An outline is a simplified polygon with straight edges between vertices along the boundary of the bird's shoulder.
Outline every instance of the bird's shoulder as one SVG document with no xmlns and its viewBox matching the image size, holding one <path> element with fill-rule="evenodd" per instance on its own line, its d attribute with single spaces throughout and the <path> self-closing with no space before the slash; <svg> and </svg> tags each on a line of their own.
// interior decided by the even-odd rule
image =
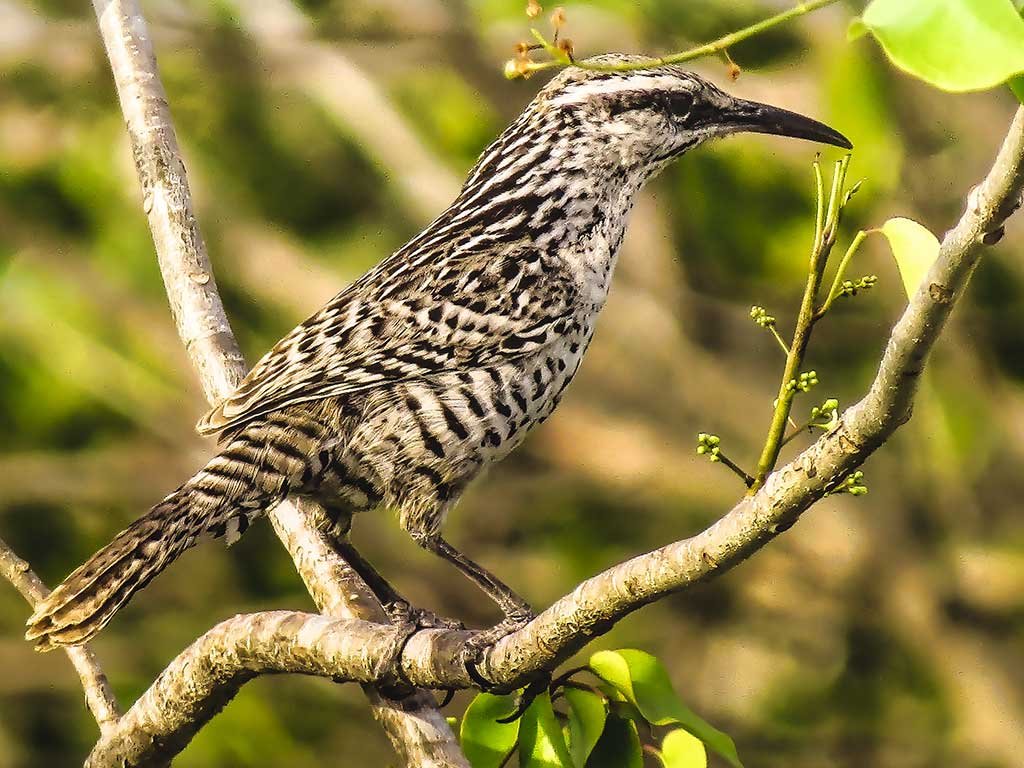
<svg viewBox="0 0 1024 768">
<path fill-rule="evenodd" d="M 292 404 L 336 396 L 344 396 L 446 371 L 479 368 L 497 360 L 519 357 L 548 344 L 561 333 L 579 299 L 580 289 L 566 265 L 555 256 L 524 242 L 487 245 L 465 238 L 433 251 L 421 248 L 400 250 L 336 295 L 320 310 L 291 331 L 260 359 L 234 392 L 204 416 L 196 427 L 202 434 L 213 434 L 237 427 L 260 415 Z"/>
</svg>

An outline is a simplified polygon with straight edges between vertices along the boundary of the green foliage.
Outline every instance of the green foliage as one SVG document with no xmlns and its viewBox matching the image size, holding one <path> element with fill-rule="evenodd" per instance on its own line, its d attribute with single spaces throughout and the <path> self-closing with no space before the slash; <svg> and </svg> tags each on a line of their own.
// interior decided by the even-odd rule
<svg viewBox="0 0 1024 768">
<path fill-rule="evenodd" d="M 870 30 L 897 67 L 941 89 L 954 92 L 984 90 L 1002 84 L 1024 71 L 1024 21 L 1009 0 L 873 0 L 853 28 L 853 35 Z"/>
<path fill-rule="evenodd" d="M 701 741 L 684 729 L 680 728 L 669 732 L 663 739 L 661 749 L 658 755 L 665 768 L 707 768 L 707 754 Z"/>
<path fill-rule="evenodd" d="M 515 709 L 515 697 L 507 695 L 503 696 L 482 693 L 475 697 L 464 714 L 460 729 L 460 740 L 463 751 L 473 768 L 497 768 L 501 767 L 516 744 L 520 729 L 520 719 L 507 723 L 499 722 L 513 713 Z"/>
<path fill-rule="evenodd" d="M 736 768 L 742 768 L 733 740 L 691 711 L 676 694 L 663 664 L 650 654 L 632 649 L 594 652 L 587 665 L 556 679 L 548 690 L 535 698 L 522 715 L 517 734 L 516 723 L 496 723 L 514 710 L 512 698 L 480 693 L 468 707 L 461 729 L 462 746 L 474 768 L 495 768 L 504 764 L 514 746 L 518 749 L 520 765 L 524 768 L 611 768 L 643 764 L 643 749 L 654 752 L 669 768 L 696 768 L 706 765 L 706 746 Z M 654 728 L 671 727 L 659 747 L 641 744 L 638 726 L 652 733 Z M 576 674 L 586 671 L 598 678 L 598 685 L 592 686 L 572 680 Z M 553 708 L 552 701 L 565 700 L 564 712 Z"/>
<path fill-rule="evenodd" d="M 665 668 L 654 656 L 639 650 L 626 649 L 615 651 L 604 651 L 596 653 L 590 658 L 590 668 L 637 708 L 646 721 L 654 725 L 679 725 L 698 738 L 708 747 L 723 757 L 733 766 L 741 766 L 735 745 L 729 736 L 713 727 L 685 706 L 674 691 Z"/>
<path fill-rule="evenodd" d="M 604 697 L 588 689 L 574 687 L 568 685 L 563 688 L 562 693 L 568 705 L 567 711 L 569 735 L 568 741 L 573 764 L 577 766 L 585 766 L 589 756 L 598 742 L 604 730 L 608 713 L 608 707 Z"/>
<path fill-rule="evenodd" d="M 607 719 L 602 735 L 584 768 L 643 768 L 643 751 L 636 724 L 632 718 L 613 715 Z"/>
<path fill-rule="evenodd" d="M 573 762 L 565 737 L 553 710 L 550 695 L 546 691 L 535 698 L 523 715 L 519 733 L 519 755 L 522 768 L 572 768 Z"/>
<path fill-rule="evenodd" d="M 938 255 L 940 244 L 936 237 L 927 229 L 915 221 L 905 218 L 891 218 L 878 230 L 886 237 L 899 270 L 908 299 L 913 296 Z"/>
</svg>

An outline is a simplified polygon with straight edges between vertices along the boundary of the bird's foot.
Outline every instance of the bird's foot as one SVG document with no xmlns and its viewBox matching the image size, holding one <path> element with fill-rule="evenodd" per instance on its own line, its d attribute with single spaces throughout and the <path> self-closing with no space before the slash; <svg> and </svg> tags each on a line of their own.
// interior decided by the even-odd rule
<svg viewBox="0 0 1024 768">
<path fill-rule="evenodd" d="M 439 616 L 431 611 L 413 606 L 405 600 L 392 600 L 383 606 L 392 624 L 397 625 L 404 625 L 412 627 L 417 631 L 421 629 L 443 629 L 460 630 L 466 627 L 461 621 Z"/>
<path fill-rule="evenodd" d="M 397 641 L 391 662 L 388 667 L 400 664 L 403 653 L 410 640 L 419 632 L 426 629 L 460 630 L 465 628 L 462 622 L 438 616 L 429 610 L 414 607 L 403 599 L 397 598 L 381 603 L 392 626 L 398 628 L 400 635 Z M 381 693 L 394 700 L 404 699 L 415 691 L 415 687 L 395 669 L 391 679 L 381 684 Z M 445 702 L 450 701 L 450 695 Z"/>
<path fill-rule="evenodd" d="M 508 693 L 512 690 L 505 686 L 495 684 L 483 676 L 478 668 L 487 650 L 504 637 L 523 628 L 535 618 L 535 614 L 527 607 L 507 615 L 501 622 L 488 629 L 477 632 L 465 644 L 460 654 L 460 660 L 470 677 L 483 691 L 493 693 Z"/>
</svg>

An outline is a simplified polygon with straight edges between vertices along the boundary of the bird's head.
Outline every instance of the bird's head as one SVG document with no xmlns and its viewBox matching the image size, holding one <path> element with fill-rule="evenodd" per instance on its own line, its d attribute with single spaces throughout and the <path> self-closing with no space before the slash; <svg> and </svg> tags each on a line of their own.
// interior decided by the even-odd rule
<svg viewBox="0 0 1024 768">
<path fill-rule="evenodd" d="M 534 108 L 561 125 L 560 133 L 575 133 L 590 146 L 600 146 L 619 163 L 650 173 L 689 149 L 707 140 L 741 132 L 754 132 L 804 139 L 849 149 L 853 146 L 841 133 L 817 121 L 784 109 L 731 96 L 700 77 L 677 66 L 661 66 L 620 72 L 596 71 L 575 67 L 567 68 L 544 87 L 534 102 Z M 589 62 L 608 64 L 642 61 L 644 57 L 612 54 L 591 58 Z"/>
</svg>

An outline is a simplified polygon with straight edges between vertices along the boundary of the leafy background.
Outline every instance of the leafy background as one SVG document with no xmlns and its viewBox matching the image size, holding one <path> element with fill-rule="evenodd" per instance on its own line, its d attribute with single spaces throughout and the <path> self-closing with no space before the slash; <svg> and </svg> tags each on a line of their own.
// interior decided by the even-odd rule
<svg viewBox="0 0 1024 768">
<path fill-rule="evenodd" d="M 643 610 L 590 648 L 640 647 L 661 657 L 688 705 L 733 736 L 751 766 L 1013 766 L 1024 752 L 1024 475 L 1024 264 L 1019 224 L 982 266 L 927 374 L 913 421 L 866 466 L 870 495 L 826 500 L 774 545 L 721 579 Z M 520 0 L 260 0 L 156 0 L 145 3 L 213 261 L 236 332 L 250 359 L 444 208 L 476 154 L 529 99 L 541 80 L 506 83 L 500 65 L 527 27 Z M 772 339 L 748 320 L 750 304 L 764 304 L 786 329 L 801 291 L 812 201 L 809 166 L 815 146 L 764 137 L 744 137 L 698 150 L 653 183 L 635 213 L 610 301 L 588 360 L 557 415 L 472 490 L 449 521 L 450 536 L 541 607 L 602 567 L 700 529 L 729 507 L 742 492 L 730 475 L 693 452 L 696 431 L 720 433 L 730 456 L 750 465 L 768 422 L 781 361 Z M 212 447 L 191 431 L 204 403 L 170 323 L 113 90 L 88 3 L 66 0 L 0 0 L 0 533 L 52 585 L 201 464 Z M 850 175 L 867 179 L 848 219 L 849 232 L 906 214 L 941 232 L 954 222 L 965 191 L 982 175 L 1015 106 L 1010 93 L 943 95 L 894 70 L 871 40 L 844 41 L 854 3 L 825 10 L 733 49 L 745 74 L 733 85 L 715 61 L 695 67 L 739 95 L 783 105 L 830 121 L 858 146 Z M 208 543 L 192 551 L 125 610 L 94 644 L 120 696 L 128 702 L 200 631 L 236 612 L 311 605 L 268 525 L 260 524 L 230 550 Z M 179 758 L 180 766 L 387 765 L 393 758 L 355 686 L 280 676 L 251 683 Z M 0 768 L 77 764 L 97 735 L 64 657 L 34 655 L 20 637 L 26 606 L 12 589 L 0 586 Z M 786 6 L 780 2 L 597 0 L 565 6 L 577 51 L 670 51 L 730 30 Z M 880 275 L 879 289 L 842 306 L 820 330 L 809 360 L 823 382 L 814 393 L 851 403 L 867 384 L 904 295 L 884 242 L 870 240 L 854 271 Z M 412 545 L 385 511 L 357 520 L 356 542 L 416 602 L 482 626 L 496 617 L 465 580 Z"/>
</svg>

